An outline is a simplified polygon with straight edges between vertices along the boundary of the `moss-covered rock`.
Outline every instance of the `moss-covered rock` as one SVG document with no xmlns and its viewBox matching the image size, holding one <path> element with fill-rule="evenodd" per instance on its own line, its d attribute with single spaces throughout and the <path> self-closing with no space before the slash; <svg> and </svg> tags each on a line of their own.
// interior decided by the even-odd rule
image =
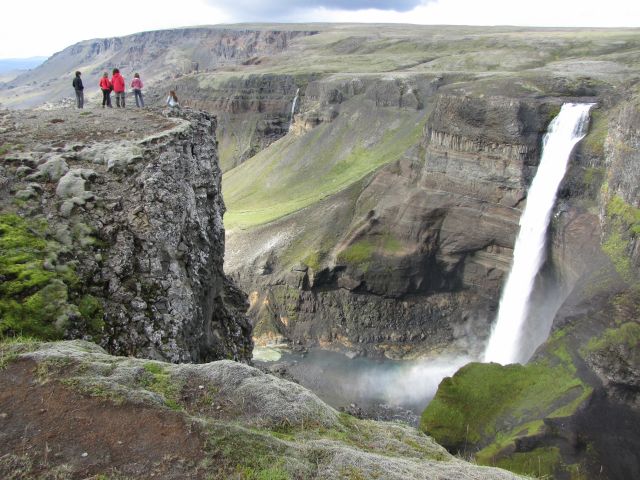
<svg viewBox="0 0 640 480">
<path fill-rule="evenodd" d="M 530 422 L 567 413 L 562 408 L 571 405 L 576 408 L 576 401 L 585 399 L 591 389 L 578 378 L 567 364 L 534 363 L 525 366 L 472 363 L 462 368 L 452 377 L 444 379 L 441 383 L 436 396 L 424 412 L 421 419 L 421 428 L 449 449 L 460 451 L 477 446 L 484 446 L 493 441 L 497 436 L 512 432 L 529 434 L 531 425 L 522 426 Z"/>
<path fill-rule="evenodd" d="M 49 343 L 0 343 L 0 358 L 6 359 L 0 373 L 0 419 L 3 423 L 3 441 L 0 445 L 0 476 L 19 469 L 25 477 L 63 470 L 73 477 L 78 472 L 111 478 L 170 478 L 168 471 L 181 478 L 265 480 L 382 478 L 394 480 L 444 478 L 513 479 L 520 478 L 503 470 L 481 467 L 457 459 L 423 433 L 404 424 L 360 420 L 337 412 L 301 386 L 272 376 L 246 365 L 226 360 L 198 365 L 188 364 L 178 365 L 109 355 L 98 346 L 84 341 Z M 91 424 L 85 428 L 75 417 L 61 424 L 57 416 L 71 405 L 80 418 L 91 418 Z M 46 408 L 37 413 L 28 404 L 35 389 L 47 398 Z M 38 440 L 40 434 L 46 435 L 48 448 L 59 453 L 54 456 L 35 448 L 25 448 Z M 111 424 L 123 418 L 136 426 L 123 423 L 115 431 Z M 25 433 L 22 420 L 28 416 L 33 427 Z M 65 435 L 72 435 L 76 441 L 63 446 Z M 137 462 L 149 457 L 154 460 L 141 466 Z M 154 420 L 137 425 L 138 417 Z M 26 400 L 16 403 L 15 395 Z"/>
<path fill-rule="evenodd" d="M 82 331 L 99 339 L 103 325 L 103 308 L 100 300 L 88 294 L 83 294 L 84 285 L 80 284 L 74 264 L 59 261 L 57 254 L 63 247 L 53 238 L 45 220 L 26 219 L 14 214 L 1 214 L 0 219 L 0 277 L 3 281 L 0 285 L 0 336 L 24 335 L 44 339 L 52 339 L 63 338 L 68 331 L 83 324 Z"/>
</svg>

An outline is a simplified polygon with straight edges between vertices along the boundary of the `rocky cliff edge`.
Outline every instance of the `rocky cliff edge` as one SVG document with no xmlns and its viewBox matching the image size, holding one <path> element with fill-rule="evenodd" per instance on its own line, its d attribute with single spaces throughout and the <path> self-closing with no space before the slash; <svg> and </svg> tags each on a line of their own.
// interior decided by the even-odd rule
<svg viewBox="0 0 640 480">
<path fill-rule="evenodd" d="M 65 338 L 92 339 L 112 352 L 171 361 L 207 361 L 223 358 L 245 360 L 251 357 L 250 327 L 245 318 L 246 298 L 223 274 L 224 232 L 222 220 L 224 211 L 215 138 L 216 120 L 207 114 L 186 109 L 176 112 L 117 110 L 79 110 L 62 110 L 0 113 L 0 182 L 2 275 L 0 328 L 3 335 L 24 335 L 50 339 Z"/>
</svg>

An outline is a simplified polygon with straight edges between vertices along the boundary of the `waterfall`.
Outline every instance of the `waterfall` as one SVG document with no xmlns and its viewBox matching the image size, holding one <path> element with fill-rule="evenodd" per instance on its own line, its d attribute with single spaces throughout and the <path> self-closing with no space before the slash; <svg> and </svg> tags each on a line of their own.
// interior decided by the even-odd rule
<svg viewBox="0 0 640 480">
<path fill-rule="evenodd" d="M 294 97 L 291 109 L 290 117 L 289 130 L 290 130 L 292 123 L 293 125 L 293 120 L 296 106 L 298 101 L 300 88 L 299 90 L 299 87 L 296 91 L 295 97 Z"/>
<path fill-rule="evenodd" d="M 551 123 L 543 141 L 543 150 L 539 166 L 527 195 L 526 206 L 520 220 L 520 229 L 514 248 L 513 263 L 501 296 L 498 313 L 484 356 L 484 361 L 505 364 L 525 361 L 529 358 L 521 358 L 521 339 L 529 308 L 529 301 L 533 288 L 535 278 L 545 259 L 547 230 L 558 187 L 565 173 L 569 157 L 574 146 L 586 133 L 589 111 L 593 104 L 568 104 L 563 105 L 558 115 Z"/>
</svg>

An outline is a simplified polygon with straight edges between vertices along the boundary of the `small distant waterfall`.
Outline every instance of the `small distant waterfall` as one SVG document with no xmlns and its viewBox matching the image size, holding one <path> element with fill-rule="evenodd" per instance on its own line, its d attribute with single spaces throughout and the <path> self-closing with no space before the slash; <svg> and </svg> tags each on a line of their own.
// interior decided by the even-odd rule
<svg viewBox="0 0 640 480">
<path fill-rule="evenodd" d="M 300 88 L 299 90 L 299 87 L 296 91 L 296 93 L 292 104 L 290 116 L 289 129 L 290 130 L 293 123 L 294 115 L 296 106 L 298 101 Z"/>
<path fill-rule="evenodd" d="M 593 104 L 564 104 L 559 114 L 551 123 L 543 142 L 543 150 L 539 166 L 535 177 L 528 192 L 526 206 L 520 220 L 520 230 L 515 244 L 512 267 L 502 293 L 497 318 L 484 355 L 484 362 L 496 362 L 504 365 L 529 360 L 521 357 L 521 338 L 529 309 L 529 301 L 533 288 L 535 278 L 545 259 L 547 229 L 559 185 L 565 173 L 570 153 L 577 142 L 584 137 L 588 123 L 589 111 Z"/>
</svg>

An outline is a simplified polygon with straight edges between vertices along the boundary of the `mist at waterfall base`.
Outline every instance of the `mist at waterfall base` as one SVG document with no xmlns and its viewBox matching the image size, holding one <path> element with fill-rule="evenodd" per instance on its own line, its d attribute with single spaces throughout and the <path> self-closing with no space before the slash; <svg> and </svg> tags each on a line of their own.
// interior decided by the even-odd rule
<svg viewBox="0 0 640 480">
<path fill-rule="evenodd" d="M 526 206 L 520 220 L 520 229 L 514 249 L 513 263 L 501 296 L 497 318 L 484 355 L 484 362 L 496 362 L 504 365 L 517 362 L 524 363 L 529 359 L 535 350 L 548 336 L 553 318 L 557 309 L 548 309 L 544 318 L 537 314 L 534 319 L 530 314 L 530 302 L 537 275 L 546 258 L 546 248 L 547 231 L 558 188 L 564 176 L 569 158 L 574 147 L 585 135 L 589 117 L 589 111 L 593 104 L 568 104 L 563 105 L 558 115 L 551 123 L 543 141 L 543 151 L 537 172 L 528 191 Z"/>
<path fill-rule="evenodd" d="M 366 409 L 378 405 L 385 405 L 409 410 L 419 415 L 433 397 L 441 380 L 445 377 L 453 375 L 459 368 L 472 360 L 466 357 L 443 356 L 437 359 L 402 361 L 361 357 L 351 358 L 341 353 L 318 349 L 313 349 L 304 354 L 281 351 L 277 362 L 269 362 L 286 366 L 286 370 L 301 384 L 315 393 L 329 404 L 337 408 L 348 406 L 353 403 Z M 254 357 L 260 364 L 260 349 Z"/>
<path fill-rule="evenodd" d="M 551 123 L 543 141 L 543 151 L 537 171 L 527 194 L 526 206 L 520 221 L 520 229 L 514 249 L 513 263 L 501 296 L 497 318 L 484 354 L 484 361 L 505 364 L 527 361 L 539 345 L 547 339 L 554 316 L 567 295 L 561 286 L 539 274 L 546 258 L 547 231 L 558 188 L 564 176 L 569 158 L 574 147 L 586 133 L 591 104 L 564 104 L 558 115 Z M 254 352 L 255 363 L 282 365 L 291 376 L 331 405 L 337 408 L 355 404 L 366 407 L 385 405 L 406 409 L 415 413 L 414 421 L 434 396 L 442 379 L 453 375 L 461 366 L 479 359 L 468 356 L 442 356 L 436 359 L 406 361 L 380 360 L 362 357 L 352 358 L 340 353 L 318 349 L 302 354 L 285 350 L 257 348 Z M 530 309 L 530 302 L 536 302 L 536 308 Z M 291 107 L 294 112 L 297 94 Z"/>
</svg>

